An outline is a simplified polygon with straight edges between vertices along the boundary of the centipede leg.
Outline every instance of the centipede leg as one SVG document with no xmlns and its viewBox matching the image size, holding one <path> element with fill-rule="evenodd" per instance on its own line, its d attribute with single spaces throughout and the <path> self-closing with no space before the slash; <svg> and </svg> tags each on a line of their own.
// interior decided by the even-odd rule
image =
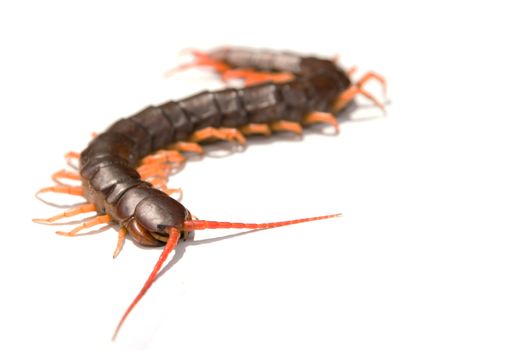
<svg viewBox="0 0 525 350">
<path fill-rule="evenodd" d="M 116 247 L 113 254 L 113 258 L 116 258 L 122 250 L 127 232 L 128 231 L 124 228 L 126 227 L 121 227 L 118 233 L 118 239 Z"/>
<path fill-rule="evenodd" d="M 361 88 L 365 83 L 371 79 L 377 80 L 381 85 L 383 90 L 383 95 L 386 96 L 387 92 L 387 83 L 385 78 L 377 73 L 371 71 L 366 73 L 365 74 L 359 81 L 357 85 Z"/>
<path fill-rule="evenodd" d="M 376 98 L 368 92 L 364 90 L 356 85 L 353 85 L 342 93 L 333 104 L 333 108 L 334 112 L 338 112 L 342 109 L 359 94 L 362 95 L 370 100 L 378 107 L 382 110 L 386 111 L 383 103 L 382 103 Z"/>
<path fill-rule="evenodd" d="M 169 195 L 182 192 L 181 188 L 168 188 L 167 185 L 168 177 L 174 165 L 182 164 L 186 158 L 177 150 L 160 150 L 154 154 L 143 159 L 142 162 L 143 164 L 137 169 L 143 180 L 147 180 L 153 178 L 150 182 L 155 187 L 163 191 Z"/>
<path fill-rule="evenodd" d="M 304 124 L 326 123 L 331 125 L 335 128 L 336 132 L 339 132 L 339 124 L 336 118 L 333 114 L 325 112 L 312 112 L 305 116 L 303 120 Z"/>
<path fill-rule="evenodd" d="M 172 167 L 167 164 L 160 163 L 158 164 L 152 163 L 154 164 L 145 164 L 138 167 L 137 170 L 142 179 L 146 179 L 152 177 L 166 177 L 168 176 L 170 172 Z"/>
<path fill-rule="evenodd" d="M 299 136 L 302 135 L 302 128 L 300 124 L 296 122 L 293 122 L 284 120 L 280 120 L 280 121 L 273 122 L 270 124 L 270 128 L 275 131 L 279 131 L 290 132 L 294 133 Z"/>
<path fill-rule="evenodd" d="M 76 207 L 65 211 L 59 214 L 46 219 L 33 219 L 32 221 L 36 223 L 49 224 L 50 224 L 63 218 L 70 217 L 90 212 L 95 212 L 97 207 L 93 204 L 89 203 L 87 204 L 80 205 Z"/>
<path fill-rule="evenodd" d="M 64 157 L 66 160 L 71 159 L 78 159 L 80 158 L 80 154 L 78 152 L 70 151 L 64 155 Z"/>
<path fill-rule="evenodd" d="M 68 232 L 59 231 L 55 232 L 60 235 L 67 236 L 71 236 L 69 237 L 75 236 L 81 231 L 87 228 L 95 226 L 101 224 L 106 224 L 110 222 L 112 218 L 108 215 L 101 215 L 94 218 L 83 223 L 72 230 Z"/>
<path fill-rule="evenodd" d="M 289 81 L 294 79 L 294 75 L 290 73 L 282 72 L 275 73 L 271 72 L 263 72 L 257 71 L 250 69 L 231 69 L 233 70 L 228 70 L 221 74 L 221 78 L 225 81 L 235 79 L 239 79 L 243 80 L 245 85 L 248 86 L 260 83 L 269 81 L 274 82 L 284 82 Z"/>
<path fill-rule="evenodd" d="M 187 50 L 194 56 L 194 61 L 189 63 L 179 65 L 171 69 L 165 73 L 165 77 L 169 77 L 179 72 L 190 68 L 197 67 L 209 67 L 220 73 L 224 72 L 230 69 L 229 65 L 219 60 L 213 59 L 207 54 L 203 52 L 196 50 Z"/>
<path fill-rule="evenodd" d="M 336 112 L 340 111 L 343 108 L 352 100 L 358 95 L 362 95 L 373 102 L 375 105 L 384 111 L 386 111 L 383 103 L 382 103 L 375 97 L 367 91 L 362 88 L 364 84 L 371 79 L 375 79 L 382 85 L 383 89 L 383 93 L 386 94 L 386 81 L 383 77 L 378 74 L 374 72 L 367 72 L 357 83 L 349 87 L 348 89 L 341 93 L 334 103 L 333 106 L 333 110 Z"/>
<path fill-rule="evenodd" d="M 240 128 L 240 130 L 243 134 L 248 135 L 262 135 L 267 136 L 271 135 L 271 131 L 270 127 L 266 124 L 250 123 Z"/>
<path fill-rule="evenodd" d="M 147 164 L 168 163 L 174 163 L 179 164 L 185 162 L 185 157 L 177 150 L 160 150 L 155 153 L 146 157 L 142 159 L 142 164 Z"/>
<path fill-rule="evenodd" d="M 167 177 L 154 177 L 156 178 L 148 179 L 148 180 L 153 186 L 154 187 L 164 192 L 169 195 L 171 195 L 175 193 L 179 193 L 179 200 L 182 196 L 182 189 L 180 188 L 168 188 L 167 185 Z"/>
<path fill-rule="evenodd" d="M 218 128 L 208 127 L 199 130 L 193 133 L 189 138 L 191 142 L 201 142 L 210 139 L 217 139 L 227 141 L 235 141 L 241 144 L 245 144 L 246 140 L 240 131 L 234 128 Z"/>
<path fill-rule="evenodd" d="M 80 153 L 72 151 L 70 151 L 64 155 L 64 159 L 65 158 L 67 164 L 71 167 L 78 170 L 78 166 L 78 162 L 80 159 Z M 77 164 L 74 164 L 73 161 L 76 161 L 77 163 Z"/>
<path fill-rule="evenodd" d="M 47 187 L 43 188 L 36 193 L 37 196 L 41 194 L 42 193 L 48 192 L 59 193 L 67 194 L 79 196 L 83 196 L 83 190 L 81 186 L 72 186 L 62 185 L 59 185 L 55 186 Z"/>
<path fill-rule="evenodd" d="M 167 185 L 168 180 L 167 179 L 169 172 L 168 173 L 164 172 L 159 172 L 161 173 L 154 173 L 146 175 L 141 177 L 144 181 L 146 181 L 150 182 L 152 186 L 164 192 L 169 195 L 176 193 L 179 193 L 181 198 L 182 196 L 182 189 L 180 188 L 168 188 Z"/>
<path fill-rule="evenodd" d="M 61 185 L 66 185 L 60 180 L 63 179 L 76 180 L 80 180 L 80 174 L 76 172 L 73 172 L 65 170 L 59 170 L 52 175 L 52 180 L 58 184 Z"/>
<path fill-rule="evenodd" d="M 181 141 L 176 143 L 173 147 L 174 149 L 179 151 L 182 152 L 191 152 L 196 153 L 200 155 L 204 154 L 204 150 L 198 143 L 192 142 L 185 142 Z"/>
</svg>

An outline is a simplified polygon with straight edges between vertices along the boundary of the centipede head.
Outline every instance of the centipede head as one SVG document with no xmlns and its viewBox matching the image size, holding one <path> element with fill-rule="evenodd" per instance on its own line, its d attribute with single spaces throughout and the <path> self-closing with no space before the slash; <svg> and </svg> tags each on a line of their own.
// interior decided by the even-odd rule
<svg viewBox="0 0 525 350">
<path fill-rule="evenodd" d="M 115 340 L 123 324 L 130 313 L 151 286 L 157 277 L 162 266 L 169 254 L 176 246 L 181 236 L 195 230 L 230 228 L 250 229 L 254 230 L 271 228 L 337 217 L 341 214 L 336 214 L 292 220 L 259 224 L 253 223 L 241 223 L 198 220 L 192 217 L 188 210 L 177 201 L 168 196 L 154 195 L 142 200 L 136 207 L 134 217 L 128 222 L 127 227 L 134 240 L 143 245 L 155 245 L 166 244 L 153 270 L 138 294 L 126 310 L 115 330 L 112 340 Z"/>
<path fill-rule="evenodd" d="M 148 197 L 139 202 L 135 209 L 134 216 L 126 223 L 126 228 L 135 242 L 141 245 L 148 246 L 160 246 L 165 244 L 168 240 L 171 229 L 175 228 L 186 238 L 188 234 L 188 230 L 184 230 L 184 222 L 192 219 L 190 212 L 179 202 L 170 197 L 158 194 Z"/>
</svg>

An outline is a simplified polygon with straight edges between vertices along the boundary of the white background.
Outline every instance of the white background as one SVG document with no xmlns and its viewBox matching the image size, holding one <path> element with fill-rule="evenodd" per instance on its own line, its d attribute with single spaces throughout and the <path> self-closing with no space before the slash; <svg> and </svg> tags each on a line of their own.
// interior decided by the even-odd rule
<svg viewBox="0 0 525 350">
<path fill-rule="evenodd" d="M 172 349 L 285 349 L 309 347 L 319 349 L 519 349 L 525 348 L 525 262 L 523 157 L 525 122 L 523 99 L 523 11 L 503 0 L 491 5 L 486 2 L 326 1 L 311 3 L 293 1 L 158 3 L 103 2 L 81 5 L 57 1 L 20 2 L 0 5 L 0 97 L 2 169 L 1 177 L 1 229 L 0 348 L 5 349 Z M 185 191 L 184 203 L 198 218 L 256 222 L 342 212 L 343 218 L 264 231 L 212 242 L 206 240 L 232 232 L 199 232 L 194 243 L 185 243 L 176 250 L 183 257 L 160 278 L 129 318 L 116 343 L 109 342 L 115 325 L 153 267 L 161 250 L 139 248 L 128 240 L 119 258 L 112 260 L 116 230 L 71 239 L 53 234 L 57 227 L 32 224 L 30 218 L 54 215 L 57 211 L 32 197 L 37 189 L 51 184 L 50 173 L 64 167 L 63 153 L 85 147 L 92 131 L 101 131 L 119 117 L 128 116 L 147 105 L 183 97 L 201 90 L 222 87 L 210 72 L 188 72 L 166 80 L 162 73 L 182 60 L 177 52 L 186 47 L 207 49 L 222 45 L 235 45 L 310 53 L 330 57 L 339 52 L 342 64 L 380 72 L 388 79 L 390 103 L 386 119 L 374 108 L 361 108 L 351 121 L 343 117 L 339 136 L 322 135 L 317 128 L 299 140 L 285 136 L 251 143 L 247 150 L 223 157 L 211 156 L 192 162 L 170 180 Z M 379 94 L 378 86 L 370 83 L 370 89 Z"/>
</svg>

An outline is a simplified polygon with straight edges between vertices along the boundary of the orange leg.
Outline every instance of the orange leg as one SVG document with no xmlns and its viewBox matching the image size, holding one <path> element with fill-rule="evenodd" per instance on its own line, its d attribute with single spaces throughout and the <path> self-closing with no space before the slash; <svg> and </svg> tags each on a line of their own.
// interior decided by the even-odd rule
<svg viewBox="0 0 525 350">
<path fill-rule="evenodd" d="M 200 155 L 204 154 L 204 150 L 203 149 L 198 143 L 192 142 L 183 142 L 181 141 L 176 143 L 173 147 L 175 149 L 182 152 L 191 152 L 196 153 Z"/>
<path fill-rule="evenodd" d="M 236 141 L 240 144 L 245 144 L 246 140 L 240 131 L 234 128 L 218 128 L 208 127 L 199 130 L 193 133 L 190 137 L 191 142 L 201 142 L 208 139 L 216 139 L 228 141 Z"/>
<path fill-rule="evenodd" d="M 59 231 L 55 232 L 60 235 L 67 236 L 76 236 L 78 232 L 79 232 L 87 228 L 95 226 L 101 224 L 105 224 L 110 223 L 111 219 L 109 215 L 101 215 L 83 223 L 72 230 L 68 232 Z"/>
<path fill-rule="evenodd" d="M 61 179 L 80 180 L 80 174 L 73 172 L 65 170 L 59 170 L 52 175 L 52 180 L 58 184 L 63 185 L 65 184 L 61 181 Z"/>
<path fill-rule="evenodd" d="M 267 136 L 271 135 L 271 131 L 270 127 L 266 124 L 264 124 L 250 123 L 240 128 L 240 130 L 243 134 L 247 135 L 251 135 L 256 134 Z"/>
<path fill-rule="evenodd" d="M 168 177 L 171 170 L 171 166 L 162 164 L 154 164 L 152 164 L 158 168 L 152 168 L 144 170 L 139 169 L 139 173 L 141 176 L 142 180 L 150 182 L 154 187 L 170 195 L 177 192 L 181 192 L 181 189 L 169 189 L 167 186 Z M 149 163 L 147 166 L 151 166 Z"/>
<path fill-rule="evenodd" d="M 153 178 L 149 181 L 154 187 L 159 188 L 164 188 L 167 186 L 167 182 L 166 178 L 162 177 L 157 177 Z"/>
<path fill-rule="evenodd" d="M 367 91 L 362 88 L 364 84 L 371 79 L 374 79 L 380 82 L 383 88 L 384 95 L 386 92 L 386 81 L 383 77 L 376 73 L 372 72 L 368 72 L 355 84 L 351 86 L 340 95 L 336 100 L 333 105 L 333 110 L 336 112 L 340 111 L 344 107 L 359 94 L 362 95 L 373 102 L 373 103 L 384 111 L 385 111 L 384 104 Z M 352 73 L 356 70 L 354 69 L 348 73 Z"/>
<path fill-rule="evenodd" d="M 296 122 L 281 120 L 282 121 L 277 121 L 270 124 L 271 129 L 275 131 L 282 131 L 295 133 L 297 135 L 302 135 L 302 128 L 300 124 Z"/>
<path fill-rule="evenodd" d="M 42 193 L 48 192 L 61 193 L 80 196 L 83 196 L 83 190 L 81 186 L 76 186 L 56 185 L 58 186 L 54 186 L 43 188 L 36 193 L 37 196 Z"/>
<path fill-rule="evenodd" d="M 116 258 L 119 254 L 122 249 L 125 239 L 127 232 L 128 231 L 124 228 L 126 227 L 121 227 L 118 233 L 118 238 L 117 245 L 113 254 L 113 258 Z"/>
<path fill-rule="evenodd" d="M 157 178 L 153 178 L 150 182 L 155 188 L 159 189 L 169 195 L 176 193 L 182 194 L 182 189 L 178 188 L 168 188 L 167 185 L 167 177 L 155 177 Z"/>
<path fill-rule="evenodd" d="M 326 123 L 331 125 L 335 128 L 336 132 L 339 132 L 339 124 L 336 118 L 333 114 L 324 112 L 313 112 L 305 116 L 303 121 L 305 124 Z"/>
<path fill-rule="evenodd" d="M 386 79 L 382 76 L 374 72 L 368 72 L 359 80 L 358 84 L 360 87 L 364 85 L 368 80 L 372 79 L 376 80 L 381 84 L 383 91 L 383 95 L 386 96 L 387 92 L 387 84 Z"/>
<path fill-rule="evenodd" d="M 177 150 L 160 150 L 155 153 L 146 157 L 142 159 L 142 164 L 147 164 L 168 163 L 175 163 L 179 164 L 185 162 L 185 157 Z"/>
<path fill-rule="evenodd" d="M 50 224 L 63 218 L 70 217 L 85 213 L 91 212 L 95 212 L 96 208 L 94 204 L 89 203 L 87 204 L 80 205 L 76 207 L 65 211 L 59 214 L 49 218 L 45 219 L 33 219 L 32 221 L 36 223 L 49 224 Z"/>
<path fill-rule="evenodd" d="M 143 180 L 148 181 L 155 187 L 163 191 L 169 195 L 183 192 L 180 188 L 167 188 L 168 177 L 173 166 L 179 165 L 187 159 L 178 151 L 192 151 L 198 153 L 203 153 L 202 147 L 196 143 L 188 142 L 179 142 L 169 147 L 171 149 L 161 150 L 157 151 L 155 154 L 145 157 L 142 161 L 142 165 L 137 169 Z"/>
<path fill-rule="evenodd" d="M 294 79 L 294 75 L 290 73 L 282 72 L 277 73 L 267 72 L 261 72 L 250 69 L 232 69 L 224 72 L 221 76 L 222 80 L 240 79 L 244 80 L 245 85 L 247 86 L 269 81 L 276 82 L 282 82 L 289 81 Z"/>
<path fill-rule="evenodd" d="M 196 50 L 188 50 L 194 57 L 194 61 L 189 63 L 180 65 L 173 68 L 166 72 L 165 75 L 166 77 L 170 77 L 176 73 L 190 68 L 197 67 L 209 67 L 220 73 L 224 72 L 230 69 L 228 65 L 222 61 L 216 60 L 210 57 L 206 53 Z"/>
<path fill-rule="evenodd" d="M 176 200 L 181 200 L 182 196 L 182 189 L 180 188 L 167 188 L 167 186 L 164 186 L 164 188 L 160 188 L 163 192 L 170 196 L 175 193 L 178 193 L 179 195 L 178 199 Z"/>
<path fill-rule="evenodd" d="M 137 169 L 143 180 L 148 181 L 156 188 L 161 190 L 169 195 L 183 192 L 180 188 L 167 188 L 168 177 L 173 166 L 173 164 L 180 164 L 184 162 L 185 158 L 176 150 L 161 150 L 154 154 L 143 159 L 143 164 Z"/>
<path fill-rule="evenodd" d="M 168 176 L 170 172 L 172 167 L 167 164 L 157 163 L 154 163 L 150 164 L 145 164 L 138 167 L 137 170 L 139 173 L 142 179 L 146 179 L 152 177 L 166 177 Z"/>
<path fill-rule="evenodd" d="M 78 165 L 80 158 L 80 153 L 71 151 L 64 155 L 65 160 L 68 165 L 73 168 L 78 169 Z M 76 161 L 76 165 L 74 162 L 72 161 Z"/>
<path fill-rule="evenodd" d="M 77 152 L 69 151 L 69 152 L 64 155 L 64 157 L 67 159 L 65 160 L 72 159 L 78 159 L 80 158 L 80 154 Z"/>
</svg>

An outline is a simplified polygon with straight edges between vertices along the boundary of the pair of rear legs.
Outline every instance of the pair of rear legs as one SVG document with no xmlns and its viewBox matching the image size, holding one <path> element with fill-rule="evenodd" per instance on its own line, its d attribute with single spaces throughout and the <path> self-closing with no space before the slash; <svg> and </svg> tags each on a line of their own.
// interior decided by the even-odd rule
<svg viewBox="0 0 525 350">
<path fill-rule="evenodd" d="M 269 81 L 278 82 L 285 82 L 293 79 L 294 75 L 287 72 L 268 72 L 256 71 L 252 69 L 235 69 L 230 67 L 226 63 L 212 58 L 207 54 L 198 50 L 187 50 L 193 55 L 194 59 L 192 62 L 178 66 L 166 73 L 167 77 L 180 71 L 195 67 L 207 67 L 211 68 L 218 73 L 223 81 L 228 81 L 232 79 L 238 79 L 242 80 L 244 85 L 247 86 Z M 385 111 L 384 104 L 363 88 L 369 80 L 375 80 L 381 84 L 383 88 L 383 94 L 386 95 L 386 80 L 380 75 L 374 72 L 368 72 L 353 84 L 339 96 L 333 104 L 331 112 L 336 113 L 340 111 L 358 95 L 361 95 L 370 100 L 375 105 Z M 356 67 L 353 67 L 346 72 L 352 78 L 356 71 Z M 333 62 L 337 61 L 339 57 L 334 57 Z M 327 122 L 324 120 L 317 122 Z"/>
</svg>

